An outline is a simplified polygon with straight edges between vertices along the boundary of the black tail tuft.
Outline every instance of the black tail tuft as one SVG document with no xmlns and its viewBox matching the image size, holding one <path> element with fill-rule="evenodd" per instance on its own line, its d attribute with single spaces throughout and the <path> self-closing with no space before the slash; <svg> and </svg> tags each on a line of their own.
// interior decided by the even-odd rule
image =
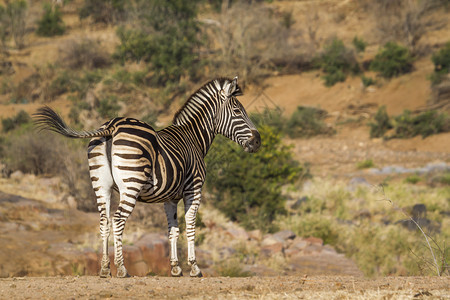
<svg viewBox="0 0 450 300">
<path fill-rule="evenodd" d="M 54 110 L 47 106 L 45 106 L 38 109 L 36 113 L 33 114 L 33 120 L 36 127 L 41 130 L 48 130 L 56 132 L 70 138 L 88 138 L 98 136 L 106 136 L 111 135 L 111 130 L 98 130 L 90 132 L 84 131 L 78 132 L 68 126 L 59 115 Z"/>
</svg>

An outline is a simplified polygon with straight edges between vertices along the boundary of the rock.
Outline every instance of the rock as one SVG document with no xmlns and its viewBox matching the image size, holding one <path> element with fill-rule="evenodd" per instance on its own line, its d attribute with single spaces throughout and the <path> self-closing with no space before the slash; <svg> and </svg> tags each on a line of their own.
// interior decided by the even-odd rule
<svg viewBox="0 0 450 300">
<path fill-rule="evenodd" d="M 149 267 L 149 271 L 155 274 L 162 275 L 167 275 L 170 270 L 169 251 L 169 247 L 168 238 L 164 235 L 152 233 L 142 236 L 134 245 L 141 250 L 143 259 Z"/>
<path fill-rule="evenodd" d="M 427 210 L 425 205 L 423 204 L 415 204 L 412 209 L 412 218 L 416 220 L 422 218 L 426 218 L 426 214 Z"/>
<path fill-rule="evenodd" d="M 271 234 L 266 234 L 268 235 L 265 235 L 261 244 L 263 246 L 267 246 L 279 243 L 283 244 L 286 241 L 280 237 L 275 236 Z"/>
<path fill-rule="evenodd" d="M 288 240 L 288 239 L 292 240 L 295 239 L 296 236 L 295 233 L 290 230 L 283 230 L 278 232 L 274 234 L 273 233 L 273 237 L 277 239 L 280 238 L 284 241 Z"/>
<path fill-rule="evenodd" d="M 282 242 L 278 242 L 273 244 L 267 245 L 261 247 L 260 252 L 263 256 L 269 257 L 274 255 L 278 253 L 283 253 L 284 255 L 284 247 Z"/>
<path fill-rule="evenodd" d="M 306 248 L 309 244 L 309 242 L 301 238 L 296 238 L 292 243 L 289 248 L 291 249 L 295 249 L 302 250 Z"/>
<path fill-rule="evenodd" d="M 230 247 L 223 247 L 219 249 L 219 259 L 222 260 L 228 258 L 233 255 L 236 251 L 236 250 Z"/>
<path fill-rule="evenodd" d="M 323 244 L 323 240 L 319 238 L 315 237 L 309 237 L 304 239 L 305 241 L 310 243 L 312 244 L 316 244 L 322 246 Z"/>
<path fill-rule="evenodd" d="M 24 173 L 19 170 L 18 170 L 11 173 L 10 178 L 16 181 L 21 181 L 24 176 Z"/>
<path fill-rule="evenodd" d="M 248 234 L 245 230 L 241 228 L 236 228 L 238 229 L 229 229 L 224 233 L 234 239 L 243 240 L 247 240 L 249 239 L 249 235 Z"/>
<path fill-rule="evenodd" d="M 248 233 L 249 238 L 254 240 L 259 241 L 262 239 L 262 232 L 258 229 L 250 231 Z"/>
<path fill-rule="evenodd" d="M 143 256 L 140 247 L 135 246 L 125 245 L 123 248 L 124 259 L 128 261 L 131 264 L 137 263 L 138 262 L 143 261 Z"/>
<path fill-rule="evenodd" d="M 334 252 L 326 251 L 321 251 L 323 252 L 307 255 L 309 254 L 298 255 L 290 258 L 289 263 L 291 267 L 290 274 L 323 275 L 339 275 L 362 276 L 362 272 L 357 267 L 353 261 L 347 258 L 342 254 L 338 254 Z"/>
<path fill-rule="evenodd" d="M 369 187 L 371 186 L 364 177 L 353 177 L 349 182 L 347 186 L 347 189 L 350 191 L 354 191 L 359 187 Z"/>
</svg>

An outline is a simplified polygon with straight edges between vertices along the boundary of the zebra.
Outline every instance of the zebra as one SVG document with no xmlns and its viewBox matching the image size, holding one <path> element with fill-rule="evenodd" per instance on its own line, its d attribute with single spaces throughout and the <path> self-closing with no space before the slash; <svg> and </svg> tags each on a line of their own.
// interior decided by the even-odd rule
<svg viewBox="0 0 450 300">
<path fill-rule="evenodd" d="M 114 262 L 117 268 L 117 277 L 128 277 L 122 251 L 122 236 L 127 219 L 133 211 L 137 201 L 148 203 L 159 203 L 163 202 L 168 224 L 168 234 L 170 245 L 170 255 L 171 275 L 175 277 L 182 276 L 182 270 L 179 265 L 177 253 L 177 242 L 179 235 L 177 215 L 177 204 L 183 199 L 185 210 L 186 231 L 188 250 L 188 263 L 191 268 L 190 277 L 201 277 L 202 273 L 196 262 L 195 249 L 195 224 L 196 216 L 201 200 L 201 193 L 206 174 L 204 159 L 216 135 L 221 134 L 239 144 L 246 152 L 253 153 L 257 151 L 261 144 L 260 134 L 250 119 L 243 106 L 236 97 L 243 94 L 236 78 L 219 78 L 209 81 L 191 95 L 178 112 L 174 115 L 173 124 L 157 132 L 149 125 L 137 119 L 124 117 L 114 118 L 103 124 L 99 129 L 91 131 L 76 131 L 69 127 L 56 112 L 47 106 L 40 108 L 34 115 L 34 120 L 38 128 L 50 130 L 71 138 L 91 138 L 88 148 L 88 158 L 90 177 L 97 201 L 98 210 L 100 214 L 100 233 L 103 246 L 100 277 L 111 277 L 108 249 L 108 240 L 110 233 L 110 225 L 112 225 L 114 240 Z M 111 221 L 110 210 L 110 200 L 113 187 L 119 191 L 120 201 Z"/>
</svg>

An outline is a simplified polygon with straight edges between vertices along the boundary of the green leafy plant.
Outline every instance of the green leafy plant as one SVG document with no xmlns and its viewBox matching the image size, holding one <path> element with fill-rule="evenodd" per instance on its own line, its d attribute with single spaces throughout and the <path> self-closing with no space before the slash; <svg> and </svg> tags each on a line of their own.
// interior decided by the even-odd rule
<svg viewBox="0 0 450 300">
<path fill-rule="evenodd" d="M 343 82 L 346 78 L 348 73 L 357 74 L 360 70 L 359 66 L 357 62 L 353 51 L 345 47 L 345 46 L 342 40 L 335 38 L 330 42 L 326 44 L 323 52 L 317 60 L 317 65 L 322 69 L 325 74 L 323 77 L 326 86 L 332 86 L 338 82 Z"/>
<path fill-rule="evenodd" d="M 433 54 L 431 59 L 434 65 L 434 71 L 435 72 L 430 75 L 430 79 L 433 85 L 435 85 L 441 83 L 443 78 L 448 74 L 450 73 L 450 42 L 447 42 L 442 49 L 441 49 L 437 52 Z"/>
<path fill-rule="evenodd" d="M 165 0 L 163 1 L 151 1 L 145 4 L 146 6 L 141 9 L 140 19 L 141 25 L 138 29 L 127 29 L 123 27 L 117 30 L 117 34 L 121 43 L 117 48 L 114 56 L 123 62 L 126 60 L 145 61 L 151 63 L 152 77 L 154 83 L 161 86 L 170 83 L 178 83 L 183 76 L 195 77 L 197 69 L 200 65 L 198 50 L 201 44 L 201 33 L 200 28 L 196 19 L 199 1 L 189 1 Z"/>
<path fill-rule="evenodd" d="M 382 105 L 384 106 L 379 107 L 379 108 L 376 113 L 374 118 L 374 122 L 369 123 L 370 129 L 370 137 L 373 138 L 382 137 L 389 129 L 393 128 L 392 124 L 386 110 L 386 106 Z"/>
<path fill-rule="evenodd" d="M 359 52 L 364 52 L 367 45 L 367 41 L 366 43 L 362 38 L 358 38 L 356 35 L 352 41 L 353 46 L 354 46 L 358 53 Z"/>
<path fill-rule="evenodd" d="M 412 56 L 407 48 L 397 44 L 394 42 L 388 42 L 379 51 L 370 65 L 371 70 L 379 72 L 383 77 L 388 78 L 392 78 L 411 71 L 413 67 L 413 61 L 414 61 Z"/>
<path fill-rule="evenodd" d="M 309 137 L 322 134 L 333 134 L 336 132 L 332 129 L 327 127 L 327 126 L 322 120 L 326 115 L 326 111 L 317 108 L 309 107 L 298 106 L 296 110 L 292 114 L 288 120 L 286 126 L 286 131 L 290 137 L 294 138 L 299 137 Z"/>
<path fill-rule="evenodd" d="M 38 35 L 50 37 L 51 36 L 60 35 L 64 34 L 65 30 L 65 26 L 61 16 L 61 13 L 56 5 L 54 9 L 48 2 L 44 6 L 44 13 L 42 17 L 38 22 L 38 27 L 36 32 Z"/>
<path fill-rule="evenodd" d="M 286 199 L 281 192 L 281 187 L 294 182 L 303 176 L 307 176 L 307 170 L 293 159 L 289 147 L 282 144 L 280 134 L 272 128 L 267 126 L 261 126 L 259 130 L 262 142 L 261 148 L 257 153 L 249 154 L 245 152 L 238 146 L 222 137 L 217 137 L 206 159 L 208 177 L 206 187 L 213 196 L 211 200 L 213 204 L 232 220 L 239 222 L 248 229 L 258 228 L 264 231 L 272 231 L 276 229 L 272 222 L 277 215 L 286 213 L 284 203 Z"/>
</svg>

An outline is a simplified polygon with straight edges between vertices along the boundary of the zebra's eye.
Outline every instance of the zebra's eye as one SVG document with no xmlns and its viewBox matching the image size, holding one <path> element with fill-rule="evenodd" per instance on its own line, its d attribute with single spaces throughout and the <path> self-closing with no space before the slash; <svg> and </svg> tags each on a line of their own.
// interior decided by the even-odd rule
<svg viewBox="0 0 450 300">
<path fill-rule="evenodd" d="M 234 108 L 233 110 L 236 115 L 240 116 L 242 113 L 240 109 L 238 108 Z"/>
</svg>

